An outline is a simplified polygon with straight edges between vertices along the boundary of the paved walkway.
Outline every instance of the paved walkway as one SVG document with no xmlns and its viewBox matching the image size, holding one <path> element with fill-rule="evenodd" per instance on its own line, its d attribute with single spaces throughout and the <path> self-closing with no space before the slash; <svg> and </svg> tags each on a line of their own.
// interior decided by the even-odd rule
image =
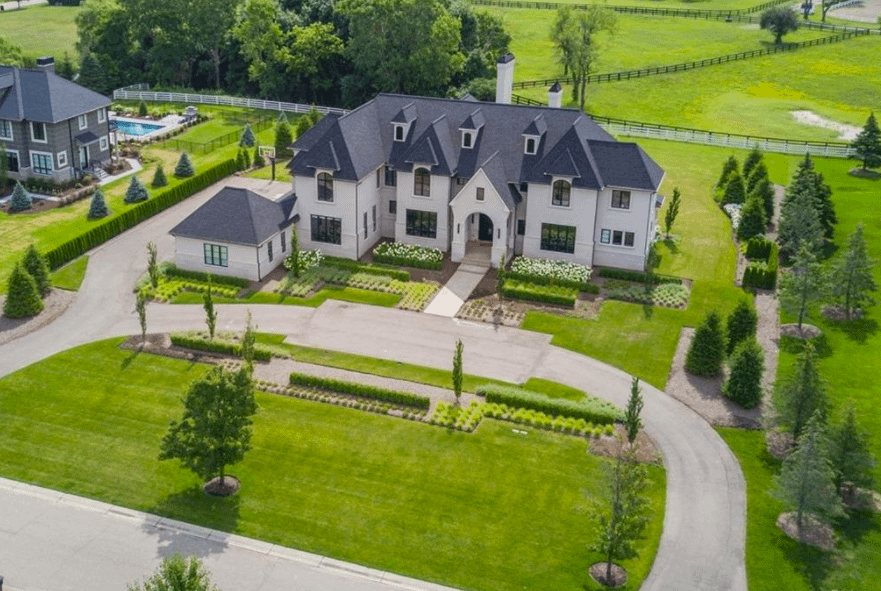
<svg viewBox="0 0 881 591">
<path fill-rule="evenodd" d="M 624 406 L 629 392 L 630 376 L 601 362 L 549 345 L 549 335 L 396 310 L 329 301 L 317 309 L 289 306 L 250 306 L 254 321 L 261 330 L 287 334 L 290 342 L 443 368 L 448 368 L 457 338 L 464 342 L 464 370 L 469 373 L 521 382 L 534 375 L 551 379 L 582 389 Z M 645 428 L 662 452 L 667 473 L 667 491 L 663 533 L 653 568 L 641 589 L 655 591 L 745 591 L 745 486 L 738 462 L 718 434 L 694 412 L 651 386 L 643 385 Z M 219 184 L 158 215 L 93 251 L 82 288 L 66 313 L 49 326 L 0 347 L 0 377 L 72 346 L 107 337 L 139 333 L 132 284 L 147 266 L 144 246 L 149 239 L 157 244 L 161 258 L 171 258 L 174 246 L 168 230 L 220 189 Z M 217 549 L 209 540 L 193 541 L 192 550 L 210 556 L 214 568 L 247 573 L 232 589 L 289 590 L 290 580 L 270 584 L 267 575 L 277 558 L 254 552 L 243 558 L 228 548 Z M 204 327 L 202 306 L 150 305 L 147 312 L 150 333 Z M 66 588 L 69 573 L 57 572 L 58 556 L 66 543 L 60 535 L 26 553 L 27 568 L 58 573 L 44 587 L 28 586 L 25 591 Z M 96 542 L 90 561 L 65 563 L 82 577 L 115 568 L 103 558 L 106 549 Z M 340 589 L 320 571 L 305 579 L 306 568 L 290 567 L 298 590 Z M 220 330 L 244 330 L 246 306 L 218 305 Z M 155 538 L 152 546 L 132 539 L 127 560 L 154 560 L 161 545 Z M 233 177 L 227 181 L 272 195 L 287 189 L 285 184 Z M 119 589 L 119 585 L 94 585 L 92 590 Z M 0 547 L 18 545 L 14 533 Z M 16 588 L 16 583 L 7 576 L 7 583 Z M 0 515 L 15 513 L 2 508 Z"/>
<path fill-rule="evenodd" d="M 483 278 L 488 270 L 487 266 L 462 263 L 450 279 L 438 292 L 425 309 L 424 313 L 450 318 L 454 318 L 464 303 Z"/>
</svg>

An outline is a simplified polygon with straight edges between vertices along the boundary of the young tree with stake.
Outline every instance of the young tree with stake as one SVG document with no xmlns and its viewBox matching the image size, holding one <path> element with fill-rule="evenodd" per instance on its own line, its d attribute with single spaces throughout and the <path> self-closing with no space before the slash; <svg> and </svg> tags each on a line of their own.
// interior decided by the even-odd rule
<svg viewBox="0 0 881 591">
<path fill-rule="evenodd" d="M 137 295 L 136 304 L 136 310 L 139 318 L 139 322 L 141 330 L 142 342 L 142 347 L 146 340 L 147 323 L 146 308 L 146 295 L 140 290 Z"/>
<path fill-rule="evenodd" d="M 214 307 L 212 289 L 211 277 L 209 274 L 208 278 L 206 291 L 203 295 L 203 306 L 206 316 L 206 322 L 209 333 L 209 339 L 213 341 L 216 325 L 217 317 L 217 313 Z"/>
</svg>

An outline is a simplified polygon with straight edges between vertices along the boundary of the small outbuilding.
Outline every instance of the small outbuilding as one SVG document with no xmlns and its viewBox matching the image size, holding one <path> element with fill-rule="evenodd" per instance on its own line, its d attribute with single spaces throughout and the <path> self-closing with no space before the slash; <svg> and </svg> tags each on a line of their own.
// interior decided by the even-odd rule
<svg viewBox="0 0 881 591">
<path fill-rule="evenodd" d="M 175 238 L 175 262 L 178 268 L 259 281 L 280 265 L 286 257 L 290 249 L 291 227 L 299 217 L 293 213 L 297 195 L 290 193 L 275 201 L 243 188 L 225 187 L 170 231 Z"/>
</svg>

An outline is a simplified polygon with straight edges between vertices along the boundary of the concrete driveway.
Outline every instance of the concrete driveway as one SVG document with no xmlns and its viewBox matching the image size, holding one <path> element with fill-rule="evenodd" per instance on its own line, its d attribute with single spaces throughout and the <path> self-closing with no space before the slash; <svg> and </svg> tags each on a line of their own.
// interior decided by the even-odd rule
<svg viewBox="0 0 881 591">
<path fill-rule="evenodd" d="M 550 345 L 549 335 L 396 310 L 329 301 L 317 309 L 289 306 L 251 306 L 254 319 L 260 330 L 286 334 L 291 342 L 444 368 L 449 367 L 456 338 L 465 344 L 464 366 L 467 373 L 518 381 L 537 375 L 579 388 L 624 406 L 629 394 L 630 376 L 599 361 Z M 745 485 L 738 461 L 711 426 L 685 406 L 651 386 L 643 385 L 645 429 L 661 448 L 667 473 L 667 492 L 663 534 L 652 569 L 641 589 L 655 591 L 746 591 L 745 556 Z M 131 287 L 146 268 L 145 243 L 151 239 L 158 244 L 161 259 L 173 256 L 173 242 L 167 231 L 219 189 L 219 184 L 145 222 L 93 251 L 83 286 L 73 304 L 60 319 L 38 331 L 0 347 L 0 376 L 73 346 L 103 338 L 139 333 Z M 148 308 L 148 331 L 157 332 L 205 327 L 202 307 L 151 304 Z M 286 589 L 290 587 L 266 587 L 260 572 L 267 568 L 266 557 L 255 554 L 249 557 L 254 579 L 229 581 L 238 589 Z M 218 329 L 243 330 L 246 310 L 245 306 L 219 305 Z M 235 178 L 229 181 L 272 195 L 287 190 L 287 185 Z M 335 589 L 331 580 L 320 582 L 319 576 L 298 589 Z M 212 558 L 220 564 L 225 560 L 225 549 Z M 146 552 L 141 545 L 133 545 L 131 552 Z M 224 587 L 227 581 L 219 577 L 216 582 Z M 32 557 L 35 562 L 44 559 L 43 554 Z M 157 561 L 154 548 L 153 554 L 146 559 Z"/>
</svg>

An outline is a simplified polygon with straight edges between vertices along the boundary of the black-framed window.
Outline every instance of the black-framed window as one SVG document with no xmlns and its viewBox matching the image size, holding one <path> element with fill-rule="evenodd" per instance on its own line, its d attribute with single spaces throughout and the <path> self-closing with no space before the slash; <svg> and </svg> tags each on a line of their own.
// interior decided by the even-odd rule
<svg viewBox="0 0 881 591">
<path fill-rule="evenodd" d="M 403 141 L 404 139 L 404 127 L 401 125 L 396 125 L 395 128 L 395 141 Z"/>
<path fill-rule="evenodd" d="M 612 191 L 611 208 L 630 209 L 630 205 L 631 195 L 630 191 L 614 190 Z"/>
<path fill-rule="evenodd" d="M 408 209 L 406 212 L 406 235 L 425 237 L 434 239 L 437 235 L 437 212 L 432 212 Z"/>
<path fill-rule="evenodd" d="M 576 227 L 551 224 L 542 224 L 540 248 L 543 250 L 568 253 L 574 253 L 576 232 Z"/>
<path fill-rule="evenodd" d="M 396 186 L 396 171 L 392 167 L 386 166 L 384 170 L 385 170 L 385 185 L 393 187 Z"/>
<path fill-rule="evenodd" d="M 341 219 L 317 215 L 311 215 L 311 238 L 313 242 L 320 242 L 341 245 Z"/>
<path fill-rule="evenodd" d="M 19 172 L 19 166 L 20 168 L 18 152 L 14 151 L 7 150 L 6 154 L 7 164 L 7 171 L 12 172 Z"/>
<path fill-rule="evenodd" d="M 0 120 L 0 139 L 9 140 L 13 140 L 12 125 L 11 121 L 4 120 Z"/>
<path fill-rule="evenodd" d="M 268 259 L 271 262 L 273 259 L 273 244 L 271 240 L 267 243 L 267 247 Z"/>
<path fill-rule="evenodd" d="M 463 132 L 463 142 L 462 144 L 464 148 L 471 148 L 472 146 L 472 136 L 471 132 Z"/>
<path fill-rule="evenodd" d="M 53 155 L 51 154 L 31 152 L 32 171 L 37 174 L 48 175 L 52 173 L 53 169 Z"/>
<path fill-rule="evenodd" d="M 517 220 L 517 235 L 521 236 L 525 235 L 526 224 L 526 220 Z"/>
<path fill-rule="evenodd" d="M 571 184 L 567 181 L 563 180 L 554 181 L 552 196 L 552 205 L 569 207 L 570 202 Z"/>
<path fill-rule="evenodd" d="M 317 176 L 317 182 L 318 192 L 317 197 L 319 201 L 330 202 L 334 202 L 333 189 L 333 176 L 328 173 L 319 173 Z"/>
<path fill-rule="evenodd" d="M 526 154 L 530 155 L 534 155 L 536 152 L 536 140 L 533 138 L 526 138 L 525 149 Z"/>
<path fill-rule="evenodd" d="M 610 244 L 611 242 L 611 230 L 607 229 L 602 229 L 601 231 L 600 242 L 604 244 Z"/>
<path fill-rule="evenodd" d="M 204 263 L 207 265 L 224 267 L 228 267 L 228 247 L 224 245 L 205 243 L 203 244 L 204 254 Z"/>
<path fill-rule="evenodd" d="M 287 247 L 286 242 L 286 235 L 285 231 L 281 231 L 280 238 L 281 250 L 283 253 L 286 252 Z"/>
<path fill-rule="evenodd" d="M 377 227 L 377 214 L 376 205 L 372 205 L 371 213 L 372 219 L 372 231 L 376 233 Z"/>
<path fill-rule="evenodd" d="M 35 122 L 31 121 L 31 133 L 33 141 L 43 142 L 47 142 L 47 139 L 45 123 L 41 122 Z"/>
<path fill-rule="evenodd" d="M 631 247 L 634 245 L 634 238 L 635 236 L 633 232 L 625 232 L 624 239 L 624 246 Z"/>
<path fill-rule="evenodd" d="M 363 224 L 364 238 L 367 239 L 368 235 L 368 215 L 366 211 L 363 214 Z"/>
<path fill-rule="evenodd" d="M 382 176 L 381 169 L 377 169 L 376 172 L 376 188 L 380 188 L 381 186 L 381 178 Z"/>
<path fill-rule="evenodd" d="M 457 186 L 464 186 L 467 182 L 468 179 L 463 177 L 458 176 L 454 178 L 456 178 L 456 182 Z"/>
<path fill-rule="evenodd" d="M 479 201 L 484 201 L 485 197 L 485 191 L 483 187 L 477 187 L 476 190 L 476 200 Z"/>
<path fill-rule="evenodd" d="M 631 247 L 634 245 L 635 233 L 631 232 L 616 230 L 612 230 L 611 233 L 611 244 L 620 246 Z M 601 238 L 601 242 L 608 243 L 608 236 L 609 230 L 602 230 Z M 602 239 L 605 235 L 605 240 Z"/>
<path fill-rule="evenodd" d="M 389 203 L 389 214 L 396 214 L 397 212 L 397 201 L 395 200 L 390 200 Z"/>
<path fill-rule="evenodd" d="M 420 196 L 430 196 L 430 182 L 431 176 L 428 170 L 424 168 L 418 168 L 414 170 L 414 194 Z"/>
</svg>

